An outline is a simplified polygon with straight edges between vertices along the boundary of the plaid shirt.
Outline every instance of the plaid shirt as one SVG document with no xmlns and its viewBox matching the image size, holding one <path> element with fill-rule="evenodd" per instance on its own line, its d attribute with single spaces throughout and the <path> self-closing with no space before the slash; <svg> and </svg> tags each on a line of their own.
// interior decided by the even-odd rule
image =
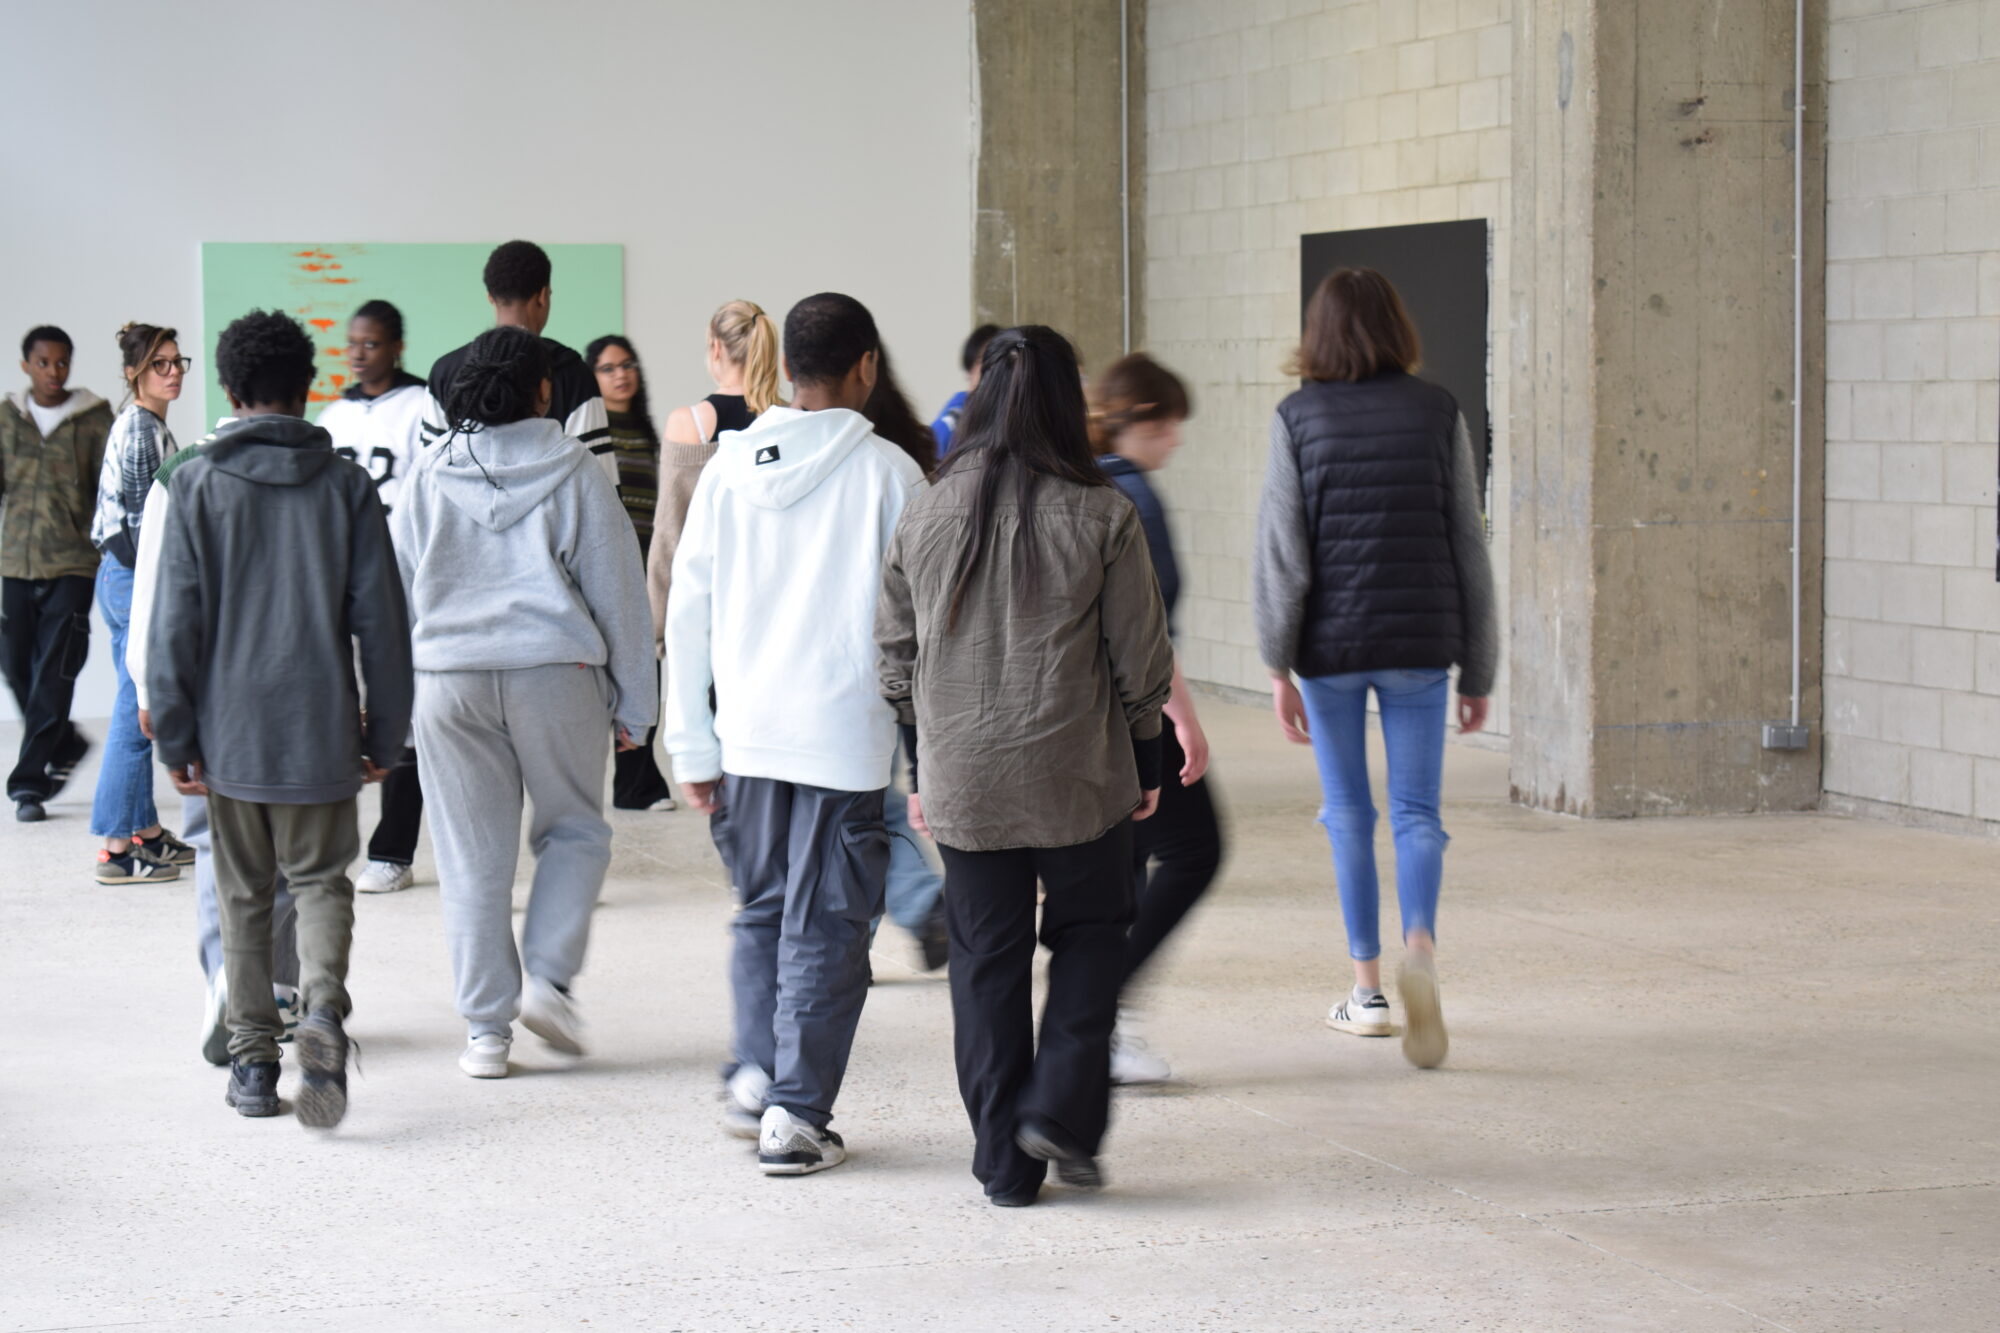
<svg viewBox="0 0 2000 1333">
<path fill-rule="evenodd" d="M 101 551 L 111 553 L 130 569 L 136 564 L 138 536 L 150 487 L 162 460 L 177 450 L 172 434 L 161 419 L 135 402 L 118 415 L 107 440 L 99 479 L 96 511 L 91 530 L 91 542 Z"/>
</svg>

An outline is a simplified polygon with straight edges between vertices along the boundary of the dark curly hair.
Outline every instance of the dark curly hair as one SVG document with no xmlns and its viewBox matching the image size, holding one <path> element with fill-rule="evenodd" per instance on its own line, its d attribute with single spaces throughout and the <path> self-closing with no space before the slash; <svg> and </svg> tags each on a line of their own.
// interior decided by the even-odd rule
<svg viewBox="0 0 2000 1333">
<path fill-rule="evenodd" d="M 867 352 L 880 350 L 880 338 L 871 313 L 855 297 L 829 292 L 806 297 L 791 308 L 784 325 L 783 350 L 795 385 L 839 382 Z"/>
<path fill-rule="evenodd" d="M 512 240 L 497 247 L 491 252 L 483 271 L 484 284 L 489 297 L 497 301 L 516 302 L 529 300 L 551 285 L 552 265 L 547 253 L 537 244 L 524 240 Z"/>
<path fill-rule="evenodd" d="M 59 327 L 51 325 L 41 325 L 29 330 L 22 340 L 22 357 L 25 361 L 32 353 L 33 346 L 40 341 L 63 345 L 70 353 L 74 354 L 74 343 L 64 330 Z"/>
<path fill-rule="evenodd" d="M 539 388 L 550 372 L 548 352 L 542 338 L 518 327 L 498 326 L 483 333 L 471 343 L 467 357 L 453 377 L 443 405 L 449 424 L 456 433 L 473 434 L 487 427 L 505 425 L 535 417 Z"/>
<path fill-rule="evenodd" d="M 391 302 L 382 299 L 373 299 L 366 302 L 350 317 L 350 321 L 357 319 L 367 319 L 379 325 L 384 331 L 388 342 L 399 342 L 404 340 L 404 325 L 401 311 Z"/>
<path fill-rule="evenodd" d="M 316 376 L 314 343 L 297 320 L 278 310 L 253 310 L 232 321 L 219 336 L 216 349 L 217 373 L 224 387 L 239 405 L 288 403 L 305 399 Z"/>
</svg>

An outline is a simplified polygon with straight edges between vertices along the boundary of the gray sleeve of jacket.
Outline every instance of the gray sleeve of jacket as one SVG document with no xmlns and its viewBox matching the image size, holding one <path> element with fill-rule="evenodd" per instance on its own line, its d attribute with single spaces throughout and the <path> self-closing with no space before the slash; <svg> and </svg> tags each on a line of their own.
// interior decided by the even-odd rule
<svg viewBox="0 0 2000 1333">
<path fill-rule="evenodd" d="M 161 763 L 170 769 L 182 769 L 201 757 L 197 721 L 197 684 L 202 657 L 203 623 L 200 557 L 188 527 L 193 517 L 185 498 L 168 507 L 150 624 L 136 629 L 149 636 L 145 664 L 155 750 Z M 183 468 L 179 477 L 187 477 L 189 469 Z"/>
<path fill-rule="evenodd" d="M 1102 602 L 1103 631 L 1113 677 L 1134 740 L 1149 741 L 1160 735 L 1162 711 L 1173 687 L 1174 657 L 1167 633 L 1164 605 L 1137 508 L 1126 498 L 1108 536 Z"/>
<path fill-rule="evenodd" d="M 1447 499 L 1449 530 L 1459 588 L 1464 640 L 1458 691 L 1463 697 L 1482 698 L 1490 695 L 1495 682 L 1499 649 L 1497 604 L 1475 459 L 1466 420 L 1462 414 L 1457 418 L 1452 455 L 1451 484 Z"/>
<path fill-rule="evenodd" d="M 1313 573 L 1302 486 L 1296 457 L 1283 417 L 1274 412 L 1270 425 L 1268 462 L 1259 510 L 1253 561 L 1253 604 L 1260 654 L 1266 667 L 1275 675 L 1289 674 L 1295 664 L 1300 631 Z"/>
<path fill-rule="evenodd" d="M 655 685 L 656 658 L 645 574 L 633 525 L 611 481 L 599 470 L 584 468 L 577 472 L 584 493 L 580 513 L 585 536 L 579 544 L 574 572 L 580 592 L 607 644 L 607 670 L 615 690 L 613 721 L 640 743 L 658 718 L 659 697 Z"/>
<path fill-rule="evenodd" d="M 917 645 L 913 597 L 904 564 L 906 526 L 899 525 L 884 560 L 883 581 L 877 604 L 874 631 L 878 652 L 878 677 L 882 696 L 896 712 L 899 726 L 914 726 L 913 676 Z"/>
<path fill-rule="evenodd" d="M 359 465 L 348 463 L 353 534 L 345 608 L 350 632 L 355 640 L 368 709 L 362 753 L 379 768 L 392 768 L 400 761 L 409 742 L 414 698 L 411 629 L 404 584 L 388 521 L 371 478 Z"/>
</svg>

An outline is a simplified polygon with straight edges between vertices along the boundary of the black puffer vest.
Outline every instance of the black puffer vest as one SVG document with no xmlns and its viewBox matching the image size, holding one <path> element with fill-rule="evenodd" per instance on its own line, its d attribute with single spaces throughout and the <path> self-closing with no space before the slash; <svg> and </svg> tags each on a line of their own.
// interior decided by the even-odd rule
<svg viewBox="0 0 2000 1333">
<path fill-rule="evenodd" d="M 1321 676 L 1374 670 L 1448 668 L 1462 657 L 1463 624 L 1446 507 L 1458 406 L 1448 391 L 1404 373 L 1389 373 L 1361 382 L 1310 382 L 1278 405 L 1298 464 L 1313 564 L 1295 665 L 1300 676 Z"/>
</svg>

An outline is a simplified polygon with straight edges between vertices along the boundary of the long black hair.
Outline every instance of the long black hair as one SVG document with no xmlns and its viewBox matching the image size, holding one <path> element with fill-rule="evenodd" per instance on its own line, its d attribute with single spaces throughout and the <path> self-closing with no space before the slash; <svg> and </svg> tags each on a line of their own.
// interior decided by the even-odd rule
<svg viewBox="0 0 2000 1333">
<path fill-rule="evenodd" d="M 541 337 L 515 326 L 497 326 L 476 337 L 451 382 L 443 407 L 453 433 L 470 435 L 489 427 L 509 424 L 537 416 L 537 402 L 541 384 L 550 376 L 549 357 Z"/>
<path fill-rule="evenodd" d="M 897 446 L 929 476 L 937 467 L 937 442 L 928 425 L 917 416 L 895 376 L 887 348 L 883 345 L 877 347 L 877 377 L 861 414 L 869 420 L 875 434 Z"/>
<path fill-rule="evenodd" d="M 616 347 L 631 357 L 638 380 L 638 387 L 631 402 L 630 411 L 644 423 L 648 433 L 657 442 L 660 437 L 651 414 L 644 369 L 631 342 L 623 335 L 611 334 L 598 337 L 586 346 L 585 363 L 595 375 L 597 359 L 607 348 Z"/>
<path fill-rule="evenodd" d="M 971 579 L 988 550 L 994 500 L 1003 481 L 1012 481 L 1019 515 L 1016 539 L 1032 527 L 1037 483 L 1046 476 L 1089 488 L 1114 484 L 1094 460 L 1088 436 L 1085 401 L 1076 353 L 1066 337 L 1046 326 L 1029 325 L 1003 331 L 989 341 L 981 354 L 981 379 L 968 398 L 951 451 L 939 471 L 939 480 L 962 467 L 980 467 L 968 525 L 971 534 L 958 560 L 947 624 L 953 630 Z M 1021 566 L 1025 590 L 1032 592 L 1039 583 L 1039 560 L 1034 542 L 1026 543 Z"/>
</svg>

